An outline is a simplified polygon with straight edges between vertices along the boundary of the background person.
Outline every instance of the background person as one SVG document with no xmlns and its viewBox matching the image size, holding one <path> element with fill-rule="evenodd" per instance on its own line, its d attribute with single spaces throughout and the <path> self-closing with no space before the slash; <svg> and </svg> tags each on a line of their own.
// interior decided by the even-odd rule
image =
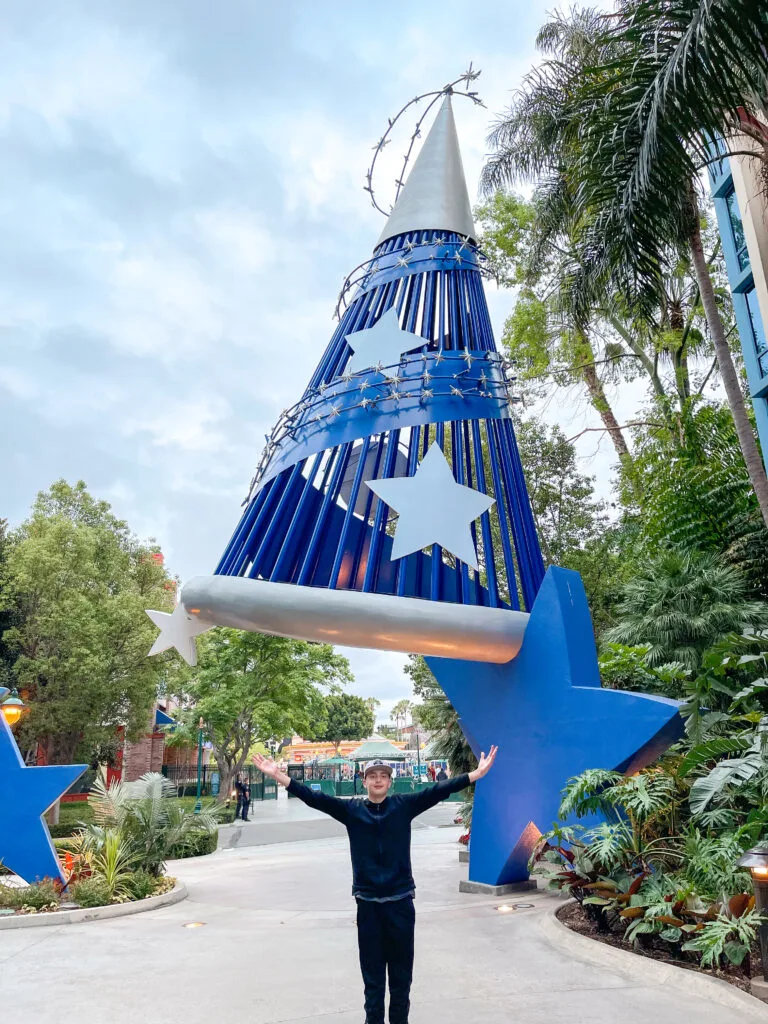
<svg viewBox="0 0 768 1024">
<path fill-rule="evenodd" d="M 367 763 L 362 777 L 368 799 L 344 800 L 315 791 L 291 779 L 272 761 L 257 754 L 253 760 L 259 769 L 309 806 L 327 813 L 347 827 L 353 871 L 353 895 L 356 899 L 359 957 L 365 992 L 366 1024 L 383 1024 L 387 972 L 389 976 L 390 1003 L 389 1024 L 408 1024 L 409 998 L 413 968 L 415 915 L 414 910 L 415 887 L 410 860 L 411 821 L 418 815 L 487 774 L 496 759 L 497 747 L 493 746 L 487 757 L 482 754 L 476 770 L 413 794 L 388 796 L 392 781 L 392 767 L 381 760 Z"/>
</svg>

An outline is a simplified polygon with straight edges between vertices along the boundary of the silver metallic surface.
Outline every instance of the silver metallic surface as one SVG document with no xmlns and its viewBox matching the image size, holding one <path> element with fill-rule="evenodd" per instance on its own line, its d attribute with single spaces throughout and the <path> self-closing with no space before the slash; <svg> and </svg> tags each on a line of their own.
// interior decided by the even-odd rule
<svg viewBox="0 0 768 1024">
<path fill-rule="evenodd" d="M 382 650 L 505 664 L 515 657 L 521 646 L 529 615 L 521 612 L 350 591 L 308 587 L 224 575 L 195 577 L 184 585 L 180 598 L 187 615 L 207 623 L 307 640 Z"/>
<path fill-rule="evenodd" d="M 463 168 L 450 96 L 446 97 L 416 160 L 412 170 L 378 240 L 377 245 L 394 236 L 412 231 L 429 229 L 454 232 L 476 239 L 475 228 Z"/>
</svg>

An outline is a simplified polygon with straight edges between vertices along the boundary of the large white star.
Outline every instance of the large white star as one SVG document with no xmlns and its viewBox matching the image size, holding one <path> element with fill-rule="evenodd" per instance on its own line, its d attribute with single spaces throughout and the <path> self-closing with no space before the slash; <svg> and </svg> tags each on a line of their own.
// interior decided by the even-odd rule
<svg viewBox="0 0 768 1024">
<path fill-rule="evenodd" d="M 391 556 L 393 561 L 436 543 L 473 568 L 478 569 L 476 550 L 469 525 L 492 506 L 494 499 L 481 492 L 457 483 L 438 443 L 434 441 L 413 476 L 367 481 L 368 487 L 384 502 L 399 514 Z"/>
<path fill-rule="evenodd" d="M 176 649 L 188 664 L 192 666 L 196 665 L 197 655 L 195 637 L 211 628 L 213 624 L 188 615 L 182 603 L 178 602 L 172 614 L 154 610 L 147 610 L 147 614 L 153 622 L 161 631 L 149 652 L 150 656 L 160 653 L 172 647 Z"/>
<path fill-rule="evenodd" d="M 402 355 L 426 344 L 427 340 L 419 335 L 400 329 L 396 308 L 392 307 L 382 315 L 373 327 L 350 333 L 345 339 L 354 352 L 346 371 L 354 373 L 379 365 L 388 366 L 399 364 Z"/>
</svg>

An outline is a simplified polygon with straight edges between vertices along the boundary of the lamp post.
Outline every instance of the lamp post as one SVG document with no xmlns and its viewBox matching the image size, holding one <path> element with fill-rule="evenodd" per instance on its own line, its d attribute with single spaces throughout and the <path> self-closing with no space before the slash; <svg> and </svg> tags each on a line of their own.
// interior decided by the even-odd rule
<svg viewBox="0 0 768 1024">
<path fill-rule="evenodd" d="M 751 875 L 755 898 L 755 906 L 759 913 L 768 916 L 768 844 L 762 844 L 747 851 L 737 862 L 737 866 L 749 869 Z M 762 999 L 768 1000 L 768 923 L 763 923 L 759 930 L 763 976 L 762 982 L 758 979 L 752 979 L 751 985 L 752 993 Z"/>
<path fill-rule="evenodd" d="M 200 814 L 202 809 L 201 800 L 202 755 L 203 743 L 203 717 L 201 716 L 199 720 L 198 737 L 197 766 L 197 797 L 194 809 L 194 814 Z"/>
<path fill-rule="evenodd" d="M 28 708 L 19 696 L 18 692 L 15 688 L 10 691 L 5 687 L 0 687 L 0 711 L 6 723 L 12 727 L 17 723 Z"/>
</svg>

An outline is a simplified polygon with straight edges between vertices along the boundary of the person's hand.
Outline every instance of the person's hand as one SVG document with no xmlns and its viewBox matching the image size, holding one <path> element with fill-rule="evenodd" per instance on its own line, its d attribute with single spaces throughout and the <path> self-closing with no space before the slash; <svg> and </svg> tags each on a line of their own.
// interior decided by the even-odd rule
<svg viewBox="0 0 768 1024">
<path fill-rule="evenodd" d="M 486 775 L 492 769 L 498 750 L 498 746 L 492 745 L 487 756 L 482 752 L 478 763 L 478 767 L 470 775 L 471 781 L 476 781 Z"/>
<path fill-rule="evenodd" d="M 276 780 L 278 774 L 282 774 L 278 766 L 275 761 L 260 754 L 253 755 L 252 760 L 256 767 L 264 774 Z"/>
</svg>

